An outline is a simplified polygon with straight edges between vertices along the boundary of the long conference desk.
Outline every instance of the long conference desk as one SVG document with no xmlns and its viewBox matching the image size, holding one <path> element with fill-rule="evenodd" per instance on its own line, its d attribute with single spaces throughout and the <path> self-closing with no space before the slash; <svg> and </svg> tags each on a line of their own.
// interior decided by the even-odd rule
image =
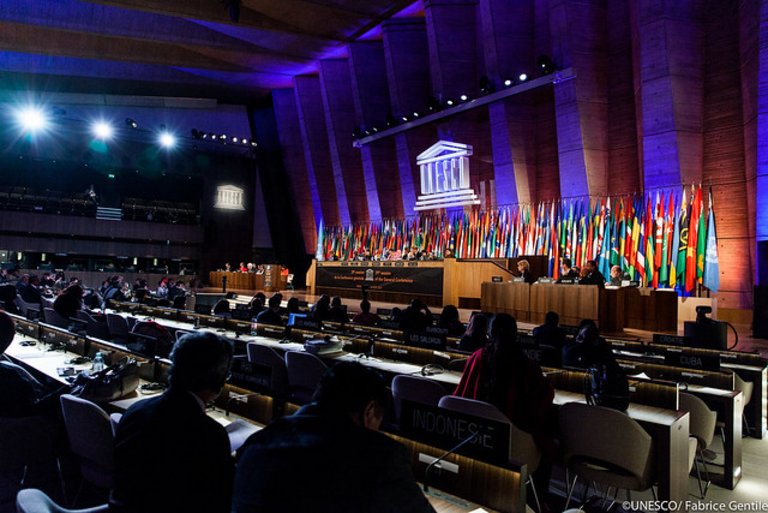
<svg viewBox="0 0 768 513">
<path fill-rule="evenodd" d="M 559 313 L 561 324 L 577 325 L 583 319 L 595 319 L 604 332 L 621 332 L 625 327 L 658 332 L 677 332 L 677 306 L 678 300 L 676 291 L 670 290 L 629 287 L 599 289 L 596 285 L 541 283 L 528 284 L 523 282 L 483 282 L 481 288 L 481 307 L 483 311 L 504 312 L 513 315 L 520 321 L 541 324 L 549 310 Z"/>
<path fill-rule="evenodd" d="M 659 500 L 683 500 L 687 497 L 688 474 L 687 462 L 688 452 L 688 413 L 633 403 L 628 411 L 629 415 L 636 420 L 654 437 L 656 450 L 655 462 L 658 479 Z M 179 329 L 191 331 L 196 329 L 214 331 L 235 341 L 236 346 L 251 343 L 258 343 L 281 351 L 304 351 L 303 344 L 292 342 L 285 343 L 268 337 L 247 335 L 215 328 L 197 328 L 191 323 L 158 319 L 160 323 L 174 330 Z M 7 353 L 21 363 L 38 369 L 57 380 L 56 370 L 66 358 L 32 348 L 18 346 L 15 341 Z M 421 374 L 424 366 L 376 357 L 372 358 L 351 354 L 342 353 L 327 357 L 334 361 L 356 361 L 376 369 L 389 376 L 400 374 Z M 54 339 L 53 335 L 73 338 L 69 344 L 81 344 L 76 336 L 64 330 L 40 323 L 39 328 L 43 339 Z M 446 371 L 429 377 L 445 386 L 448 392 L 455 387 L 461 376 L 459 372 Z M 582 394 L 557 389 L 555 404 L 564 404 L 571 401 L 585 401 Z M 88 338 L 90 355 L 100 346 L 115 353 L 115 344 L 95 339 Z M 158 365 L 167 366 L 168 361 L 154 361 L 155 368 L 146 379 L 159 376 Z M 81 355 L 84 349 L 81 345 L 76 353 Z M 116 352 L 117 356 L 127 349 L 121 348 Z M 21 320 L 17 322 L 29 324 L 29 320 Z"/>
<path fill-rule="evenodd" d="M 525 504 L 525 484 L 527 477 L 525 466 L 500 467 L 454 453 L 444 460 L 462 469 L 461 474 L 452 477 L 449 473 L 431 472 L 429 478 L 431 489 L 424 494 L 438 513 L 527 513 L 531 511 Z M 16 322 L 24 324 L 5 354 L 31 372 L 39 379 L 55 387 L 69 383 L 57 372 L 61 368 L 70 367 L 78 372 L 90 369 L 91 363 L 72 363 L 73 358 L 104 350 L 113 358 L 131 354 L 126 348 L 107 341 L 80 337 L 59 328 L 41 323 L 37 326 L 41 332 L 51 336 L 31 337 L 27 333 L 31 332 L 29 322 L 16 316 Z M 241 389 L 227 385 L 223 402 L 207 409 L 208 415 L 224 426 L 228 433 L 233 453 L 252 434 L 264 427 L 265 422 L 257 422 L 230 412 L 230 404 L 243 398 L 260 394 L 243 394 Z M 444 448 L 434 447 L 390 434 L 410 451 L 415 474 L 418 480 L 425 480 L 425 470 L 430 462 L 443 456 Z M 171 362 L 157 359 L 140 361 L 141 385 L 149 383 L 160 375 L 166 375 Z M 104 405 L 108 411 L 122 413 L 136 402 L 157 395 L 160 391 L 150 392 L 138 392 Z M 262 343 L 285 350 L 304 350 L 300 344 L 280 345 L 265 337 L 250 337 L 249 342 Z M 412 371 L 414 366 L 407 368 L 377 365 L 373 361 L 364 363 L 389 372 Z M 57 341 L 55 349 L 43 342 L 44 338 Z M 455 376 L 445 376 L 452 382 L 459 379 Z M 236 338 L 236 333 L 230 332 L 223 334 Z M 355 355 L 348 355 L 345 360 L 356 359 Z M 440 489 L 451 489 L 452 494 Z M 189 330 L 192 325 L 182 325 Z"/>
<path fill-rule="evenodd" d="M 208 280 L 210 286 L 216 288 L 221 287 L 223 290 L 226 281 L 226 289 L 230 290 L 234 289 L 244 291 L 254 292 L 262 290 L 268 292 L 283 290 L 285 285 L 283 277 L 281 275 L 282 267 L 278 265 L 265 265 L 263 273 L 249 272 L 251 273 L 236 272 L 214 271 L 209 272 Z"/>
</svg>

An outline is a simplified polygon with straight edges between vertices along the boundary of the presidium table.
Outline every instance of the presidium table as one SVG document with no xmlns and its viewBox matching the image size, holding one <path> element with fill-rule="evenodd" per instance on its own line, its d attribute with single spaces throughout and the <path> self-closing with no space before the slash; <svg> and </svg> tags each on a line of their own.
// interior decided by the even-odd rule
<svg viewBox="0 0 768 513">
<path fill-rule="evenodd" d="M 485 282 L 482 286 L 481 310 L 509 313 L 521 321 L 542 324 L 547 311 L 558 312 L 561 324 L 576 325 L 583 319 L 592 319 L 597 321 L 601 329 L 606 332 L 618 332 L 626 328 L 631 328 L 657 332 L 676 332 L 678 322 L 677 309 L 678 301 L 676 291 L 631 287 L 608 287 L 601 289 L 595 285 L 543 283 L 528 284 L 521 282 L 503 282 L 499 283 Z"/>
<path fill-rule="evenodd" d="M 674 290 L 652 289 L 630 287 L 601 289 L 593 285 L 542 283 L 529 284 L 513 281 L 517 259 L 470 260 L 460 259 L 447 259 L 435 261 L 363 261 L 341 262 L 314 261 L 307 274 L 307 284 L 311 294 L 327 294 L 360 300 L 363 287 L 367 289 L 369 299 L 405 304 L 417 297 L 430 306 L 456 305 L 460 308 L 510 313 L 522 322 L 543 323 L 545 315 L 550 310 L 558 313 L 563 324 L 577 325 L 582 319 L 595 319 L 604 332 L 621 332 L 625 327 L 657 332 L 677 332 L 678 295 Z M 519 257 L 530 261 L 532 268 L 542 257 Z"/>
</svg>

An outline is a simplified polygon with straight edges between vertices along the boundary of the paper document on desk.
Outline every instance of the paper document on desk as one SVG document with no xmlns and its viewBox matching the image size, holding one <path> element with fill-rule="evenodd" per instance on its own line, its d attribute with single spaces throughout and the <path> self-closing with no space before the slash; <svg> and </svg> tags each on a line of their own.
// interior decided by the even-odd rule
<svg viewBox="0 0 768 513">
<path fill-rule="evenodd" d="M 257 432 L 260 428 L 252 424 L 246 422 L 241 419 L 236 419 L 225 426 L 230 442 L 232 452 L 237 451 L 253 433 Z"/>
</svg>

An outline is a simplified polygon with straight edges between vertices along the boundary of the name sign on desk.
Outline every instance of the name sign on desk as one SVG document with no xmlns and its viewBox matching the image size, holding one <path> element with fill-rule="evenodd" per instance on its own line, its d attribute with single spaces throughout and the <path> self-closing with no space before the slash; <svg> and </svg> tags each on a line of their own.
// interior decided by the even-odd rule
<svg viewBox="0 0 768 513">
<path fill-rule="evenodd" d="M 574 284 L 576 283 L 574 279 L 562 279 L 556 283 L 563 284 Z"/>
<path fill-rule="evenodd" d="M 683 336 L 664 334 L 654 333 L 653 338 L 653 343 L 658 344 L 672 345 L 679 346 L 685 346 L 690 345 L 689 339 Z"/>
<path fill-rule="evenodd" d="M 402 399 L 400 427 L 405 437 L 429 445 L 442 448 L 447 450 L 476 434 L 473 440 L 456 452 L 489 463 L 504 465 L 508 464 L 509 448 L 509 426 L 504 423 Z"/>
<path fill-rule="evenodd" d="M 272 370 L 270 366 L 253 363 L 248 361 L 246 357 L 237 356 L 233 359 L 230 373 L 232 373 L 227 383 L 243 388 L 254 390 L 263 390 L 271 388 Z"/>
<path fill-rule="evenodd" d="M 423 332 L 412 332 L 405 334 L 405 343 L 410 346 L 419 347 L 430 349 L 437 349 L 441 350 L 446 348 L 446 338 L 445 334 L 438 334 Z"/>
<path fill-rule="evenodd" d="M 503 277 L 501 276 L 492 276 L 491 280 L 493 284 L 494 283 L 499 283 L 503 282 Z"/>
<path fill-rule="evenodd" d="M 665 365 L 698 369 L 703 370 L 720 372 L 720 358 L 718 354 L 712 355 L 703 354 L 686 351 L 667 351 L 665 354 Z"/>
<path fill-rule="evenodd" d="M 316 268 L 316 286 L 321 287 L 349 289 L 360 289 L 364 286 L 372 292 L 392 292 L 421 294 L 435 296 L 442 296 L 443 290 L 443 268 L 422 266 L 414 261 L 415 266 L 405 267 L 405 262 L 396 262 L 394 267 L 384 267 L 385 263 L 378 267 L 321 266 Z"/>
</svg>

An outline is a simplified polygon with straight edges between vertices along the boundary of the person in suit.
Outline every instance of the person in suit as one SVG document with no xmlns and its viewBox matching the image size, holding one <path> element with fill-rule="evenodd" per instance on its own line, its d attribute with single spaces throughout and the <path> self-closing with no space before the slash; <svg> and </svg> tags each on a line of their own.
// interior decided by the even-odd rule
<svg viewBox="0 0 768 513">
<path fill-rule="evenodd" d="M 530 263 L 526 260 L 521 260 L 517 262 L 517 268 L 518 272 L 520 272 L 522 277 L 526 283 L 530 284 L 535 283 L 536 279 L 533 275 L 530 270 Z"/>
<path fill-rule="evenodd" d="M 115 481 L 110 500 L 110 512 L 125 513 L 230 513 L 234 463 L 227 434 L 223 426 L 205 414 L 205 405 L 216 398 L 225 384 L 232 359 L 232 347 L 229 341 L 212 333 L 199 332 L 183 336 L 175 345 L 171 354 L 172 365 L 169 377 L 170 388 L 160 396 L 136 402 L 121 419 L 115 435 L 114 448 Z"/>
<path fill-rule="evenodd" d="M 256 316 L 256 322 L 259 323 L 274 325 L 283 325 L 283 321 L 279 313 L 282 300 L 282 294 L 277 293 L 268 299 L 268 309 L 263 310 Z"/>
<path fill-rule="evenodd" d="M 560 283 L 564 280 L 576 280 L 580 277 L 578 273 L 572 266 L 572 262 L 570 258 L 562 258 L 561 263 L 561 272 L 559 277 L 556 283 Z"/>
<path fill-rule="evenodd" d="M 565 344 L 565 331 L 559 327 L 559 316 L 555 311 L 550 311 L 545 314 L 545 320 L 544 324 L 535 328 L 532 333 L 536 340 L 537 344 L 542 345 L 546 345 L 553 346 L 560 351 Z"/>
<path fill-rule="evenodd" d="M 624 273 L 619 265 L 613 265 L 610 270 L 610 285 L 615 286 L 621 286 L 623 281 L 629 281 L 630 277 L 628 274 Z"/>
<path fill-rule="evenodd" d="M 579 284 L 584 285 L 597 285 L 601 288 L 603 288 L 605 284 L 605 278 L 599 270 L 598 271 L 597 265 L 595 260 L 588 260 L 584 268 L 584 276 L 580 279 Z"/>
<path fill-rule="evenodd" d="M 295 415 L 281 418 L 249 438 L 239 452 L 233 499 L 232 513 L 288 511 L 296 513 L 323 511 L 339 513 L 425 513 L 434 511 L 417 485 L 405 447 L 387 436 L 378 432 L 389 397 L 385 383 L 376 372 L 354 362 L 342 362 L 327 370 L 320 382 L 312 403 L 301 408 Z"/>
<path fill-rule="evenodd" d="M 42 294 L 40 290 L 40 280 L 35 274 L 29 277 L 27 286 L 23 290 L 20 295 L 25 302 L 42 306 Z"/>
</svg>

